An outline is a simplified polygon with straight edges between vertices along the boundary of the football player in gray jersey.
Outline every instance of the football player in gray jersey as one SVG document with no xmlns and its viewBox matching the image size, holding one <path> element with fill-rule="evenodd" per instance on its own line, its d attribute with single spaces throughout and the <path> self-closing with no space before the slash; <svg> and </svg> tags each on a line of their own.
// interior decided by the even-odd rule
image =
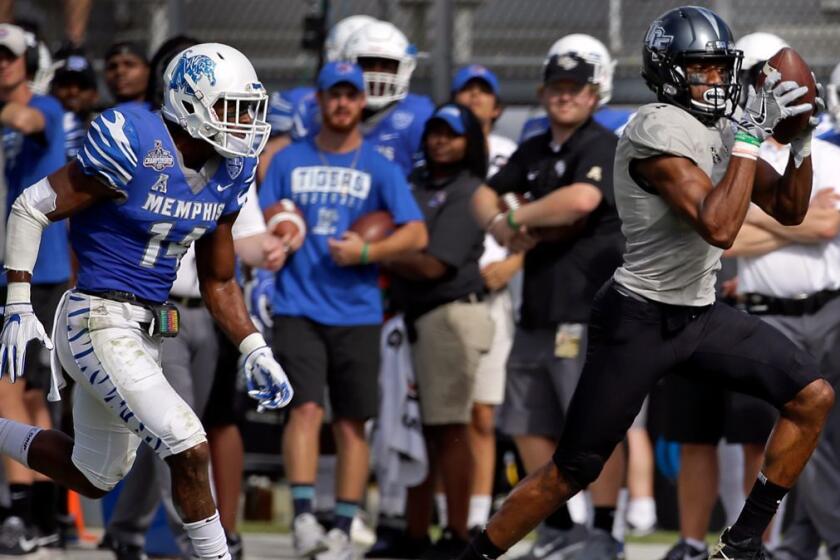
<svg viewBox="0 0 840 560">
<path fill-rule="evenodd" d="M 808 90 L 771 72 L 758 92 L 750 88 L 744 114 L 733 115 L 739 92 L 737 75 L 742 55 L 727 24 L 710 9 L 684 6 L 668 11 L 651 24 L 643 45 L 643 76 L 660 101 L 642 108 L 624 132 L 617 148 L 614 179 L 616 200 L 627 242 L 623 264 L 597 295 L 592 306 L 587 361 L 565 420 L 565 428 L 552 460 L 522 481 L 461 558 L 473 560 L 497 558 L 567 499 L 595 479 L 638 412 L 646 395 L 659 379 L 675 369 L 694 378 L 760 397 L 777 407 L 781 414 L 767 445 L 765 463 L 737 521 L 722 536 L 709 559 L 728 560 L 764 560 L 760 536 L 812 452 L 835 397 L 831 385 L 820 376 L 814 360 L 766 322 L 715 302 L 713 286 L 721 251 L 732 244 L 752 201 L 785 226 L 800 223 L 808 208 L 811 184 L 810 127 L 791 142 L 790 157 L 783 176 L 758 158 L 758 149 L 780 120 L 822 107 L 819 96 L 814 106 L 798 100 Z"/>
</svg>

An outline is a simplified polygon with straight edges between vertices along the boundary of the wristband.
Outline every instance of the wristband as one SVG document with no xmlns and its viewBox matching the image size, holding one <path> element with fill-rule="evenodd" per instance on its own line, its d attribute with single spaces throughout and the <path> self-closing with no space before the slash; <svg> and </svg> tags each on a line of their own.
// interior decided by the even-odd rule
<svg viewBox="0 0 840 560">
<path fill-rule="evenodd" d="M 507 218 L 506 220 L 509 227 L 514 230 L 519 230 L 520 226 L 515 220 L 513 216 L 514 210 L 512 209 L 507 212 Z"/>
<path fill-rule="evenodd" d="M 752 145 L 758 147 L 762 144 L 762 141 L 758 138 L 740 129 L 735 135 L 735 142 L 744 142 Z"/>
<path fill-rule="evenodd" d="M 739 157 L 749 159 L 755 161 L 758 159 L 760 148 L 757 146 L 751 143 L 740 141 L 736 141 L 732 148 L 731 155 L 734 157 Z"/>
<path fill-rule="evenodd" d="M 262 335 L 257 331 L 246 336 L 239 344 L 239 350 L 242 355 L 247 356 L 256 349 L 263 347 L 267 347 L 267 344 Z"/>
<path fill-rule="evenodd" d="M 31 297 L 30 292 L 31 285 L 27 282 L 10 282 L 7 287 L 7 293 L 6 304 L 9 305 L 21 303 L 31 303 Z"/>
<path fill-rule="evenodd" d="M 369 243 L 364 243 L 361 251 L 360 258 L 360 264 L 364 265 L 368 264 L 369 254 Z"/>
</svg>

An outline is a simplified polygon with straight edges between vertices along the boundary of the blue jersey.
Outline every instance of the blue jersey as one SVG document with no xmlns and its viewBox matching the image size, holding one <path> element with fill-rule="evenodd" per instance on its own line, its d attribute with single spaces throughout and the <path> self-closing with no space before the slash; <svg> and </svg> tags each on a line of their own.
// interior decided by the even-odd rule
<svg viewBox="0 0 840 560">
<path fill-rule="evenodd" d="M 303 86 L 287 90 L 275 92 L 270 96 L 267 116 L 267 120 L 271 127 L 271 135 L 289 134 L 296 139 L 300 139 L 306 135 L 304 123 L 300 122 L 301 116 L 308 114 L 307 104 L 314 104 L 317 111 L 317 102 L 315 98 L 315 89 L 308 86 Z"/>
<path fill-rule="evenodd" d="M 65 149 L 66 157 L 68 161 L 75 158 L 82 146 L 86 135 L 85 126 L 82 120 L 77 114 L 72 111 L 65 111 L 63 118 L 63 125 L 65 133 Z"/>
<path fill-rule="evenodd" d="M 63 126 L 63 117 L 64 111 L 57 99 L 51 96 L 33 95 L 27 105 L 42 112 L 45 122 L 44 130 L 36 134 L 25 135 L 8 127 L 3 130 L 3 143 L 5 159 L 5 174 L 7 186 L 6 215 L 7 217 L 14 201 L 23 190 L 60 168 L 66 163 L 65 154 L 65 134 Z M 37 284 L 63 283 L 69 279 L 71 270 L 67 228 L 66 221 L 61 221 L 49 225 L 43 232 L 37 260 L 33 272 L 32 283 Z M 3 275 L 0 282 L 5 286 L 7 276 Z"/>
<path fill-rule="evenodd" d="M 365 141 L 358 150 L 345 154 L 330 154 L 318 151 L 312 137 L 292 144 L 275 155 L 260 189 L 260 205 L 265 208 L 284 198 L 292 199 L 302 211 L 307 225 L 307 235 L 301 248 L 291 256 L 277 277 L 272 305 L 275 314 L 307 317 L 322 324 L 333 325 L 366 325 L 382 323 L 382 309 L 377 267 L 372 265 L 339 267 L 331 258 L 327 239 L 340 237 L 362 215 L 378 210 L 389 210 L 397 224 L 424 219 L 400 169 L 380 155 L 372 144 Z"/>
<path fill-rule="evenodd" d="M 373 115 L 361 124 L 365 139 L 374 145 L 378 151 L 388 159 L 396 163 L 407 177 L 422 158 L 422 135 L 426 122 L 434 111 L 434 105 L 428 97 L 409 93 L 404 99 Z M 294 120 L 293 137 L 302 137 L 301 135 L 315 135 L 320 128 L 320 110 L 314 94 L 300 98 L 298 105 L 299 112 L 295 113 Z"/>
<path fill-rule="evenodd" d="M 154 302 L 166 301 L 181 258 L 192 242 L 215 229 L 220 217 L 238 211 L 246 199 L 248 188 L 255 176 L 256 158 L 212 158 L 200 172 L 184 167 L 161 114 L 148 111 L 142 104 L 125 104 L 106 111 L 93 121 L 77 160 L 86 174 L 97 177 L 120 195 L 120 199 L 99 202 L 71 218 L 71 241 L 79 262 L 78 288 L 91 291 L 117 290 L 130 292 L 143 299 Z"/>
<path fill-rule="evenodd" d="M 601 125 L 617 134 L 619 134 L 635 112 L 628 109 L 618 109 L 607 106 L 600 108 L 593 116 L 593 119 Z M 549 120 L 547 116 L 541 116 L 529 118 L 523 126 L 519 141 L 520 146 L 525 141 L 549 130 Z"/>
</svg>

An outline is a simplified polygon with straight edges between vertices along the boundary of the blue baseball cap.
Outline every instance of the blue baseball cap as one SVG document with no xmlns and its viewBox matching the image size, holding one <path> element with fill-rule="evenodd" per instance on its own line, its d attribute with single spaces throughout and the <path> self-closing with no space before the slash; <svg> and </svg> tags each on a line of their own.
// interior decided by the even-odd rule
<svg viewBox="0 0 840 560">
<path fill-rule="evenodd" d="M 464 135 L 466 130 L 461 109 L 457 106 L 453 104 L 446 104 L 436 110 L 429 120 L 440 119 L 450 126 L 455 133 L 459 135 Z"/>
<path fill-rule="evenodd" d="M 318 74 L 317 85 L 319 91 L 325 91 L 334 86 L 340 83 L 347 83 L 353 86 L 360 91 L 365 92 L 365 84 L 362 68 L 356 64 L 341 61 L 339 62 L 331 62 L 324 65 Z"/>
<path fill-rule="evenodd" d="M 453 80 L 451 89 L 452 93 L 456 93 L 463 89 L 470 80 L 477 79 L 485 81 L 490 87 L 494 95 L 499 96 L 499 82 L 497 76 L 485 66 L 477 64 L 473 64 L 461 68 L 456 74 Z"/>
</svg>

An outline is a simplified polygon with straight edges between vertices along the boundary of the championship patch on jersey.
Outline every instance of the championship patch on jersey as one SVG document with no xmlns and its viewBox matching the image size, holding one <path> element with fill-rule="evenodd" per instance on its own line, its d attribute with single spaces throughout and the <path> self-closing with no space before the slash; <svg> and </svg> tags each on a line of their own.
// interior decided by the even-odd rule
<svg viewBox="0 0 840 560">
<path fill-rule="evenodd" d="M 395 111 L 391 119 L 393 125 L 396 130 L 400 130 L 408 128 L 414 120 L 414 114 L 410 112 L 406 111 Z"/>
<path fill-rule="evenodd" d="M 156 139 L 154 142 L 154 147 L 143 157 L 143 166 L 154 169 L 156 171 L 160 172 L 167 168 L 174 166 L 174 159 L 173 154 L 162 146 L 162 141 Z"/>
<path fill-rule="evenodd" d="M 226 164 L 227 172 L 231 180 L 235 180 L 241 173 L 244 167 L 244 158 L 240 157 L 233 158 L 226 158 Z"/>
</svg>

